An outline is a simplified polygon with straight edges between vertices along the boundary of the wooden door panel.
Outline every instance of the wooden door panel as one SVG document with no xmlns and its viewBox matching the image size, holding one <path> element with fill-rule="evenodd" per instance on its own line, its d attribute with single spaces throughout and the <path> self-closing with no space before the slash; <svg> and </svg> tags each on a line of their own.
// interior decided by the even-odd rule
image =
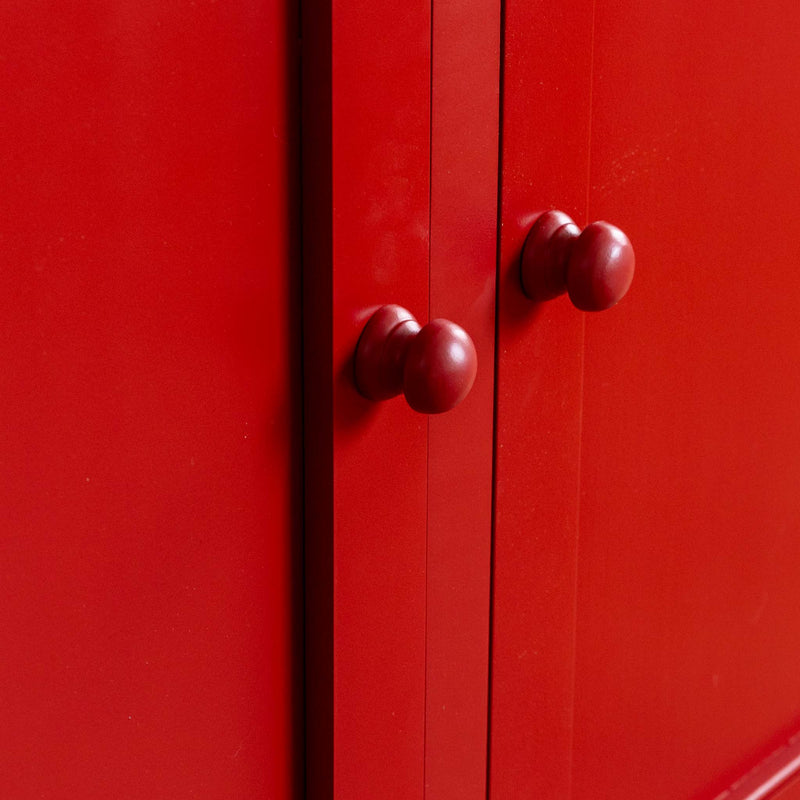
<svg viewBox="0 0 800 800">
<path fill-rule="evenodd" d="M 554 301 L 513 341 L 510 320 L 500 321 L 492 741 L 493 792 L 496 797 L 531 797 L 498 766 L 514 762 L 543 776 L 541 797 L 598 797 L 713 798 L 787 740 L 800 727 L 800 590 L 800 492 L 800 384 L 795 366 L 800 358 L 796 329 L 800 156 L 798 8 L 785 2 L 731 9 L 728 5 L 598 0 L 594 9 L 585 9 L 571 31 L 579 40 L 589 24 L 591 61 L 572 64 L 583 80 L 540 64 L 516 40 L 527 34 L 529 51 L 536 52 L 539 32 L 521 31 L 525 10 L 509 2 L 506 15 L 502 269 L 510 275 L 521 238 L 519 196 L 532 207 L 565 205 L 564 160 L 572 156 L 588 167 L 587 219 L 608 219 L 627 231 L 637 252 L 637 275 L 628 299 L 608 313 L 583 317 L 563 299 Z M 589 148 L 542 157 L 537 137 L 524 153 L 515 150 L 527 122 L 549 120 L 550 107 L 525 105 L 522 87 L 540 99 L 542 83 L 555 98 L 571 90 L 574 124 L 590 108 Z M 562 741 L 559 759 L 552 745 L 533 748 L 534 703 L 546 704 L 553 741 Z M 562 557 L 561 595 L 535 572 L 555 547 Z M 552 660 L 549 673 L 561 677 L 560 690 L 534 678 L 540 666 L 525 666 L 528 651 Z M 567 424 L 537 430 L 560 390 Z M 558 387 L 553 365 L 576 358 L 579 364 Z M 525 349 L 543 342 L 525 375 L 516 365 Z M 574 503 L 557 504 L 576 473 Z M 563 472 L 563 452 L 573 453 L 578 473 Z M 551 625 L 562 625 L 561 649 L 552 647 Z M 522 750 L 512 751 L 509 730 L 522 731 Z M 577 577 L 568 576 L 571 548 L 577 548 Z M 575 592 L 574 629 L 567 614 L 569 591 Z M 563 312 L 561 338 L 546 331 Z M 513 417 L 512 399 L 522 415 L 538 415 L 539 423 Z M 537 619 L 531 609 L 551 606 L 552 617 Z M 585 324 L 585 341 L 575 340 L 573 327 Z M 527 560 L 515 572 L 512 553 Z"/>
<path fill-rule="evenodd" d="M 633 796 L 646 782 L 649 797 L 713 796 L 782 743 L 800 724 L 800 491 L 800 379 L 800 339 L 797 335 L 800 182 L 800 62 L 795 33 L 800 23 L 799 7 L 775 3 L 736 9 L 714 2 L 675 13 L 675 3 L 598 2 L 595 25 L 589 216 L 617 221 L 635 241 L 639 272 L 629 298 L 615 311 L 586 319 L 576 653 L 574 797 Z"/>
</svg>

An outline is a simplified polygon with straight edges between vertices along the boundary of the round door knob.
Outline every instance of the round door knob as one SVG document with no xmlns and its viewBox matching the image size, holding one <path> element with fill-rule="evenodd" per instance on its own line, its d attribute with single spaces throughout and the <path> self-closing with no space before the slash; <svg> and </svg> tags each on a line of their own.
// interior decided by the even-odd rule
<svg viewBox="0 0 800 800">
<path fill-rule="evenodd" d="M 619 302 L 627 291 L 633 279 L 635 260 L 633 248 L 628 238 L 619 228 L 602 221 L 593 222 L 581 231 L 570 217 L 559 211 L 548 211 L 539 216 L 530 231 L 523 247 L 521 262 L 521 278 L 523 290 L 528 297 L 536 301 L 550 300 L 568 291 L 570 299 L 577 308 L 586 311 L 599 311 L 607 309 Z"/>
<path fill-rule="evenodd" d="M 355 382 L 360 393 L 370 400 L 385 400 L 402 393 L 411 407 L 418 412 L 432 414 L 448 411 L 460 403 L 472 387 L 477 372 L 477 354 L 471 338 L 461 327 L 447 320 L 436 319 L 421 327 L 409 311 L 397 305 L 386 305 L 376 311 L 366 324 L 358 342 L 355 355 Z"/>
</svg>

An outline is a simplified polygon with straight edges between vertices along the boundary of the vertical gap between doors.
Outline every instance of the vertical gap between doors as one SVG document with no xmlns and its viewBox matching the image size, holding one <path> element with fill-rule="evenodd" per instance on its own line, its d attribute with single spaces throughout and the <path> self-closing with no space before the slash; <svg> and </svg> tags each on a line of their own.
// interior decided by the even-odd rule
<svg viewBox="0 0 800 800">
<path fill-rule="evenodd" d="M 491 797 L 491 744 L 492 722 L 493 662 L 495 575 L 495 549 L 497 476 L 498 391 L 500 347 L 499 336 L 500 318 L 502 204 L 503 140 L 504 116 L 503 112 L 505 67 L 505 39 L 506 5 L 505 0 L 500 0 L 500 37 L 498 102 L 499 106 L 498 121 L 497 160 L 496 262 L 495 305 L 493 404 L 491 522 L 490 527 L 490 554 L 488 652 L 487 681 L 486 771 L 485 790 L 487 800 Z"/>
<path fill-rule="evenodd" d="M 297 481 L 297 487 L 293 492 L 293 519 L 299 519 L 299 530 L 292 537 L 291 565 L 298 578 L 298 584 L 293 599 L 292 625 L 295 635 L 291 657 L 295 682 L 292 687 L 294 712 L 292 785 L 301 798 L 307 795 L 307 758 L 306 739 L 307 697 L 306 636 L 306 469 L 305 348 L 304 224 L 303 215 L 303 124 L 302 115 L 303 93 L 303 57 L 302 46 L 303 12 L 302 0 L 298 0 L 294 13 L 287 13 L 284 33 L 286 45 L 286 67 L 291 86 L 287 93 L 287 114 L 290 118 L 293 134 L 290 138 L 295 148 L 290 159 L 294 175 L 289 203 L 296 220 L 293 238 L 297 268 L 290 270 L 294 278 L 289 287 L 289 308 L 299 308 L 290 336 L 295 335 L 297 340 L 298 367 L 292 387 L 292 408 L 296 411 L 292 423 L 294 433 L 292 438 L 296 448 L 291 467 L 293 481 Z M 292 104 L 292 93 L 296 96 L 296 105 Z"/>
<path fill-rule="evenodd" d="M 428 634 L 427 630 L 428 616 L 429 547 L 429 517 L 430 449 L 430 414 L 426 418 L 426 476 L 425 575 L 425 627 L 424 632 L 425 640 L 423 710 L 423 798 L 427 798 L 427 783 L 428 745 L 427 736 L 428 722 L 427 718 L 428 700 Z M 431 320 L 431 264 L 433 231 L 432 226 L 433 134 L 433 62 L 434 28 L 433 20 L 434 10 L 433 0 L 430 0 L 429 23 L 429 139 L 428 148 L 429 152 L 428 217 L 428 303 L 426 323 Z"/>
</svg>

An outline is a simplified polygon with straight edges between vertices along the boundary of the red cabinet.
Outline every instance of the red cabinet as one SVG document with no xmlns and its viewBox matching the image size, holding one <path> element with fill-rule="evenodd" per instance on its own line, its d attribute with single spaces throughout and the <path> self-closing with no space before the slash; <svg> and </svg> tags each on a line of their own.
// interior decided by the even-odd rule
<svg viewBox="0 0 800 800">
<path fill-rule="evenodd" d="M 358 2 L 87 0 L 72 10 L 35 0 L 0 8 L 3 340 L 3 412 L 0 619 L 0 796 L 13 798 L 298 797 L 332 800 L 600 800 L 607 798 L 738 800 L 796 796 L 800 753 L 800 400 L 797 266 L 800 261 L 800 59 L 797 4 L 772 0 L 759 6 L 650 0 Z M 353 355 L 363 326 L 377 308 L 392 302 L 407 308 L 422 322 L 442 316 L 465 328 L 476 345 L 478 377 L 465 402 L 442 416 L 417 415 L 401 398 L 373 404 L 353 384 Z M 588 316 L 562 298 L 537 305 L 523 295 L 519 274 L 521 248 L 537 214 L 555 207 L 580 223 L 605 218 L 628 233 L 638 256 L 634 286 L 619 308 Z M 306 779 L 299 776 L 304 710 Z"/>
<path fill-rule="evenodd" d="M 628 0 L 539 4 L 515 2 L 465 8 L 439 0 L 430 7 L 383 3 L 306 9 L 305 271 L 308 397 L 309 761 L 309 797 L 563 798 L 764 798 L 793 773 L 800 716 L 800 491 L 800 386 L 796 329 L 800 151 L 796 7 L 779 1 L 751 8 Z M 421 318 L 445 316 L 466 327 L 478 344 L 479 383 L 463 405 L 442 417 L 419 417 L 400 398 L 375 405 L 358 396 L 352 380 L 352 352 L 369 313 L 384 303 L 401 303 Z M 586 315 L 563 298 L 534 305 L 520 290 L 521 247 L 537 213 L 559 207 L 581 223 L 604 218 L 626 230 L 637 252 L 637 274 L 628 298 L 610 312 Z M 493 231 L 500 231 L 496 274 Z"/>
</svg>

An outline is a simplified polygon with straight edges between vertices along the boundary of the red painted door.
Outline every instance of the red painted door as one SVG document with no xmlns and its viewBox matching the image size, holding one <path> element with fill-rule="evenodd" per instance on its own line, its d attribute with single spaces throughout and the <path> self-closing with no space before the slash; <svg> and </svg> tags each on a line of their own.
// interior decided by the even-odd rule
<svg viewBox="0 0 800 800">
<path fill-rule="evenodd" d="M 497 390 L 495 558 L 490 756 L 491 798 L 655 798 L 764 798 L 797 768 L 795 734 L 800 730 L 800 338 L 797 331 L 800 195 L 800 6 L 778 0 L 762 4 L 686 3 L 662 0 L 591 0 L 542 5 L 509 0 L 505 12 L 499 328 Z M 536 307 L 521 295 L 517 275 L 520 250 L 534 213 L 556 206 L 579 220 L 608 219 L 628 232 L 637 253 L 637 274 L 628 298 L 611 311 L 586 316 L 563 298 Z"/>
</svg>

